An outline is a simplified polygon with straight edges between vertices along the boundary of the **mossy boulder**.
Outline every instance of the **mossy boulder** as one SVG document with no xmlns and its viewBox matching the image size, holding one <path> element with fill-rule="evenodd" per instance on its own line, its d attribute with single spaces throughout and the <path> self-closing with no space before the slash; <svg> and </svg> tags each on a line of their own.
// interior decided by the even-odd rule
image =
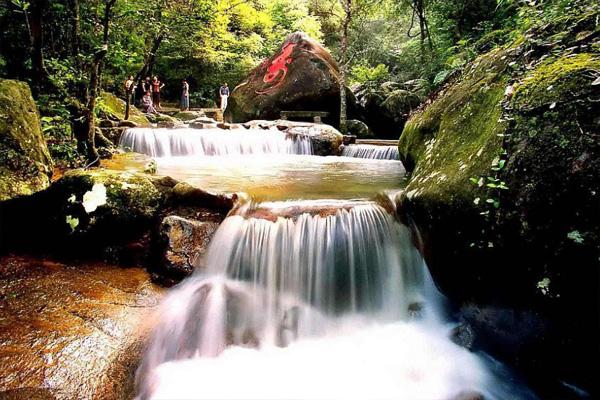
<svg viewBox="0 0 600 400">
<path fill-rule="evenodd" d="M 97 257 L 115 262 L 134 263 L 144 258 L 148 248 L 151 230 L 159 221 L 159 214 L 164 205 L 164 197 L 146 174 L 103 169 L 87 170 L 78 169 L 69 171 L 46 190 L 26 198 L 16 199 L 6 202 L 0 208 L 0 216 L 3 220 L 2 233 L 2 246 L 4 251 L 19 251 L 26 249 L 30 252 L 40 251 L 57 253 L 71 257 Z"/>
<path fill-rule="evenodd" d="M 9 199 L 17 196 L 28 195 L 48 187 L 53 168 L 53 163 L 42 133 L 39 115 L 29 87 L 26 83 L 13 80 L 0 79 L 0 201 Z"/>
<path fill-rule="evenodd" d="M 586 363 L 595 361 L 589 349 L 597 345 L 599 307 L 597 301 L 584 300 L 583 295 L 598 294 L 600 263 L 600 114 L 600 85 L 594 84 L 600 70 L 600 54 L 577 31 L 598 31 L 593 16 L 587 15 L 558 28 L 550 26 L 546 29 L 548 36 L 537 36 L 536 40 L 514 43 L 481 56 L 466 68 L 456 82 L 443 90 L 429 106 L 413 115 L 406 125 L 398 143 L 401 159 L 412 175 L 405 192 L 398 198 L 405 220 L 414 222 L 421 235 L 421 246 L 436 283 L 456 306 L 469 305 L 465 318 L 477 326 L 480 344 L 495 355 L 517 367 L 545 391 L 568 396 L 565 382 L 589 392 L 593 398 L 599 389 Z M 508 314 L 526 316 L 517 325 L 528 328 L 508 330 L 503 325 Z"/>
<path fill-rule="evenodd" d="M 105 117 L 110 120 L 119 121 L 124 120 L 126 104 L 125 101 L 113 94 L 108 92 L 101 92 L 100 98 L 98 106 L 101 116 Z M 144 114 L 134 106 L 130 104 L 130 110 L 129 121 L 136 123 L 138 127 L 149 127 L 150 123 Z"/>
</svg>

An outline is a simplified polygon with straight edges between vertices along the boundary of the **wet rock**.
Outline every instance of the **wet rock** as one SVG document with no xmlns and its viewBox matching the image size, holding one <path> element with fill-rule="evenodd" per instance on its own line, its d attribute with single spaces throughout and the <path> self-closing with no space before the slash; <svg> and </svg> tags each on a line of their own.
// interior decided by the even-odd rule
<svg viewBox="0 0 600 400">
<path fill-rule="evenodd" d="M 118 146 L 121 137 L 125 131 L 130 128 L 122 127 L 112 127 L 110 128 L 100 128 L 100 130 L 103 136 L 109 140 L 116 146 Z"/>
<path fill-rule="evenodd" d="M 159 120 L 157 123 L 157 127 L 160 128 L 169 128 L 171 129 L 185 126 L 182 121 L 178 120 Z"/>
<path fill-rule="evenodd" d="M 170 197 L 170 201 L 175 204 L 190 206 L 199 206 L 206 207 L 227 212 L 233 208 L 234 204 L 237 199 L 237 195 L 233 194 L 212 193 L 190 185 L 184 182 L 178 182 L 171 190 Z"/>
<path fill-rule="evenodd" d="M 219 129 L 228 130 L 234 129 L 235 124 L 223 123 L 218 123 L 217 126 Z"/>
<path fill-rule="evenodd" d="M 141 358 L 143 346 L 151 327 L 152 313 L 162 296 L 164 290 L 152 284 L 148 273 L 138 268 L 123 269 L 104 264 L 65 264 L 46 260 L 17 257 L 5 257 L 0 260 L 0 316 L 0 371 L 0 399 L 133 399 L 133 383 L 135 371 Z"/>
<path fill-rule="evenodd" d="M 371 138 L 375 136 L 373 134 L 367 125 L 363 122 L 359 120 L 348 120 L 347 125 L 348 133 L 355 136 L 359 138 Z"/>
<path fill-rule="evenodd" d="M 462 323 L 453 329 L 450 334 L 450 339 L 456 344 L 467 349 L 471 350 L 473 347 L 475 339 L 475 333 L 473 329 L 470 325 L 466 323 Z"/>
<path fill-rule="evenodd" d="M 330 114 L 323 122 L 335 125 L 339 124 L 340 73 L 337 63 L 323 47 L 304 33 L 297 32 L 288 36 L 275 54 L 253 70 L 245 80 L 232 91 L 225 114 L 225 120 L 233 122 L 244 122 L 257 119 L 279 119 L 281 111 L 324 111 Z M 353 94 L 347 89 L 349 115 L 355 113 L 355 100 Z"/>
<path fill-rule="evenodd" d="M 485 397 L 480 392 L 472 391 L 468 390 L 470 391 L 462 391 L 455 396 L 448 400 L 485 400 Z"/>
<path fill-rule="evenodd" d="M 471 324 L 480 340 L 485 334 L 488 351 L 524 371 L 546 391 L 557 390 L 559 380 L 571 382 L 594 395 L 598 393 L 597 380 L 584 365 L 595 362 L 588 349 L 597 345 L 598 323 L 587 316 L 600 314 L 598 302 L 581 302 L 581 293 L 598 293 L 598 255 L 600 251 L 600 148 L 596 133 L 600 109 L 594 99 L 600 98 L 600 85 L 593 85 L 592 71 L 600 69 L 598 55 L 587 52 L 587 44 L 574 42 L 578 30 L 588 30 L 597 16 L 588 15 L 565 29 L 565 21 L 549 25 L 542 35 L 561 34 L 557 51 L 549 55 L 546 48 L 534 46 L 529 52 L 518 46 L 497 49 L 479 57 L 462 71 L 462 77 L 449 86 L 428 106 L 412 115 L 399 140 L 400 159 L 412 174 L 401 207 L 417 226 L 422 239 L 422 250 L 438 286 L 454 303 L 470 302 L 510 310 Z M 543 323 L 535 334 L 524 337 L 523 331 L 503 321 L 511 309 L 517 315 L 534 315 Z M 515 71 L 510 65 L 529 65 L 525 71 Z M 572 53 L 573 46 L 582 46 L 579 53 Z"/>
<path fill-rule="evenodd" d="M 196 121 L 189 123 L 189 125 L 190 128 L 199 129 L 214 129 L 218 128 L 218 127 L 217 123 L 211 123 L 197 122 Z"/>
<path fill-rule="evenodd" d="M 203 221 L 188 219 L 173 215 L 163 218 L 160 230 L 161 240 L 165 245 L 163 267 L 165 275 L 176 277 L 180 279 L 185 277 L 192 273 L 196 268 L 203 268 L 202 259 L 206 252 L 209 242 L 219 226 L 219 222 L 211 221 Z"/>
<path fill-rule="evenodd" d="M 52 173 L 53 163 L 43 136 L 38 112 L 30 90 L 26 83 L 13 80 L 0 79 L 0 201 L 34 193 L 48 187 Z"/>
<path fill-rule="evenodd" d="M 181 111 L 176 113 L 173 117 L 182 121 L 186 121 L 197 120 L 195 119 L 206 117 L 205 113 L 201 111 Z"/>
</svg>

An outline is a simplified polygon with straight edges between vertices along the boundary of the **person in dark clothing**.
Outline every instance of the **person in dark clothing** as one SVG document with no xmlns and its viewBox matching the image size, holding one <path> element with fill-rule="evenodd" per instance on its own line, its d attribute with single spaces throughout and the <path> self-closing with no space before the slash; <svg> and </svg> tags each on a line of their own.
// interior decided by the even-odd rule
<svg viewBox="0 0 600 400">
<path fill-rule="evenodd" d="M 229 98 L 230 93 L 227 82 L 225 83 L 220 87 L 219 91 L 221 103 L 221 110 L 225 110 L 227 106 L 228 96 Z"/>
</svg>

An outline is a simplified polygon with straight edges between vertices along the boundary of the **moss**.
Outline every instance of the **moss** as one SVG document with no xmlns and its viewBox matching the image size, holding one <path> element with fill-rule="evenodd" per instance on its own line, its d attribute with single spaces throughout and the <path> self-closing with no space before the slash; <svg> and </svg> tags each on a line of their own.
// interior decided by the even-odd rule
<svg viewBox="0 0 600 400">
<path fill-rule="evenodd" d="M 106 114 L 109 118 L 123 120 L 125 115 L 125 108 L 126 106 L 125 101 L 120 99 L 112 93 L 102 92 L 98 106 L 101 112 Z M 129 120 L 135 122 L 138 126 L 143 127 L 151 126 L 145 115 L 134 106 L 132 105 L 130 109 L 130 113 Z"/>
<path fill-rule="evenodd" d="M 0 200 L 6 200 L 16 196 L 28 195 L 46 188 L 49 184 L 49 178 L 52 173 L 53 163 L 42 134 L 39 116 L 29 88 L 26 83 L 13 80 L 0 80 Z"/>
<path fill-rule="evenodd" d="M 161 195 L 155 187 L 145 175 L 122 171 L 116 171 L 103 169 L 91 170 L 79 170 L 68 171 L 57 184 L 66 195 L 75 195 L 76 200 L 80 201 L 85 193 L 91 189 L 94 184 L 102 184 L 106 187 L 107 199 L 106 205 L 100 206 L 96 215 L 92 213 L 94 217 L 111 219 L 112 223 L 120 223 L 138 219 L 151 219 L 158 210 L 161 202 Z"/>
<path fill-rule="evenodd" d="M 525 76 L 521 84 L 517 85 L 512 103 L 516 108 L 533 108 L 554 103 L 563 102 L 589 86 L 600 69 L 600 58 L 597 54 L 584 53 L 552 58 L 544 61 L 531 72 Z"/>
<path fill-rule="evenodd" d="M 507 53 L 503 51 L 496 51 L 479 58 L 464 74 L 461 82 L 440 95 L 428 108 L 412 116 L 406 125 L 399 141 L 399 149 L 402 161 L 413 174 L 407 190 L 411 196 L 424 194 L 452 198 L 458 195 L 463 200 L 473 197 L 473 186 L 469 181 L 469 177 L 478 176 L 489 170 L 494 159 L 500 153 L 502 144 L 501 134 L 506 130 L 506 124 L 500 121 L 502 110 L 501 103 L 508 78 L 505 73 Z"/>
</svg>

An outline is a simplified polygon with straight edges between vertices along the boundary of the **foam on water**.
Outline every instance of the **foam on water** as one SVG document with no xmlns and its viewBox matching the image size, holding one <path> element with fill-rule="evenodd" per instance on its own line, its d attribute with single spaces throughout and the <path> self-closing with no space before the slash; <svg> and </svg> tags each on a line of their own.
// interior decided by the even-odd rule
<svg viewBox="0 0 600 400">
<path fill-rule="evenodd" d="M 208 249 L 205 271 L 198 271 L 171 291 L 159 310 L 159 321 L 137 374 L 138 397 L 144 399 L 450 399 L 467 390 L 482 393 L 487 399 L 528 397 L 500 391 L 482 358 L 454 344 L 448 337 L 449 329 L 443 318 L 443 303 L 419 254 L 412 244 L 409 231 L 381 206 L 371 202 L 299 201 L 252 205 L 239 208 L 222 223 Z M 307 212 L 297 212 L 298 207 L 306 207 Z"/>
<path fill-rule="evenodd" d="M 399 160 L 399 152 L 397 146 L 385 146 L 361 144 L 353 144 L 349 145 L 345 145 L 342 150 L 342 156 L 348 157 L 372 159 L 389 160 Z"/>
<path fill-rule="evenodd" d="M 276 129 L 272 130 L 248 129 L 234 129 L 226 131 L 217 128 L 213 129 L 203 129 L 181 128 L 176 129 L 158 128 L 129 128 L 121 137 L 119 145 L 124 149 L 128 149 L 154 157 L 168 157 L 193 155 L 198 156 L 262 154 L 312 154 L 312 145 L 309 135 L 288 135 Z"/>
</svg>

